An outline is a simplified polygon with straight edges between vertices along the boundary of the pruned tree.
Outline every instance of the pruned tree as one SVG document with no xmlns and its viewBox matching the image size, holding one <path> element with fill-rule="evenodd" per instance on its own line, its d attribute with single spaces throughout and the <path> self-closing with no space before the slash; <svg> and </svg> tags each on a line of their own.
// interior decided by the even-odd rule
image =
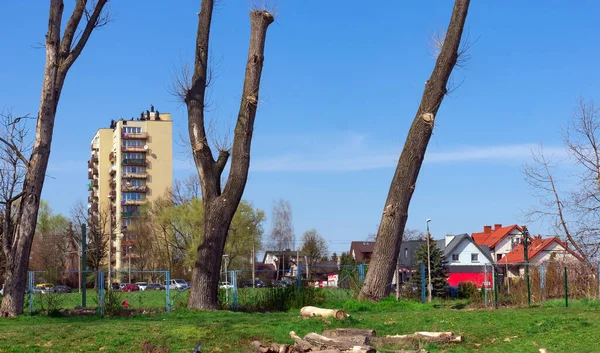
<svg viewBox="0 0 600 353">
<path fill-rule="evenodd" d="M 280 199 L 274 202 L 272 212 L 271 231 L 269 237 L 269 246 L 273 249 L 279 252 L 277 263 L 277 278 L 279 278 L 279 270 L 281 266 L 282 274 L 285 270 L 285 266 L 286 262 L 285 258 L 284 251 L 294 249 L 295 239 L 292 222 L 292 210 L 289 201 Z"/>
<path fill-rule="evenodd" d="M 563 133 L 563 141 L 567 155 L 566 160 L 557 161 L 551 156 L 547 156 L 542 146 L 537 150 L 532 151 L 532 162 L 524 166 L 523 170 L 525 178 L 531 187 L 532 193 L 540 202 L 526 213 L 527 221 L 534 221 L 541 220 L 549 223 L 554 232 L 566 240 L 573 250 L 587 261 L 596 260 L 600 249 L 600 184 L 600 109 L 596 108 L 592 101 L 587 102 L 580 98 L 575 111 Z M 562 186 L 560 177 L 569 178 L 566 184 L 571 186 Z M 560 167 L 570 168 L 567 176 Z"/>
<path fill-rule="evenodd" d="M 389 294 L 390 287 L 386 285 L 392 280 L 404 229 L 407 220 L 410 201 L 415 190 L 419 173 L 434 126 L 437 113 L 445 96 L 448 92 L 448 81 L 461 52 L 460 47 L 464 26 L 468 11 L 470 0 L 456 0 L 453 9 L 449 25 L 432 73 L 425 85 L 425 90 L 422 96 L 421 102 L 409 131 L 391 184 L 378 231 L 373 256 L 359 297 L 363 299 L 378 300 Z"/>
<path fill-rule="evenodd" d="M 45 45 L 46 59 L 40 105 L 37 117 L 36 135 L 30 157 L 25 164 L 26 168 L 13 235 L 5 251 L 7 263 L 4 294 L 0 311 L 0 316 L 15 316 L 22 313 L 24 298 L 22 294 L 25 288 L 29 257 L 34 236 L 39 205 L 50 154 L 55 118 L 60 97 L 68 71 L 79 57 L 94 30 L 107 23 L 108 19 L 103 11 L 108 0 L 97 0 L 90 3 L 86 0 L 77 0 L 72 13 L 67 22 L 61 38 L 61 30 L 64 5 L 63 0 L 50 0 L 48 28 Z"/>
<path fill-rule="evenodd" d="M 328 259 L 328 250 L 327 241 L 319 233 L 316 229 L 311 229 L 303 233 L 301 242 L 301 246 L 300 251 L 307 259 L 310 272 L 314 271 L 313 266 L 320 262 Z"/>
<path fill-rule="evenodd" d="M 231 149 L 221 148 L 215 156 L 208 140 L 205 123 L 206 89 L 210 83 L 209 66 L 209 43 L 214 4 L 214 0 L 202 0 L 197 31 L 194 66 L 191 82 L 183 82 L 180 92 L 186 104 L 188 113 L 188 127 L 192 153 L 201 183 L 202 199 L 204 207 L 204 226 L 202 242 L 198 245 L 196 260 L 193 270 L 188 308 L 217 310 L 217 300 L 218 286 L 222 256 L 231 221 L 241 199 L 247 180 L 250 163 L 250 150 L 256 113 L 259 100 L 259 90 L 264 58 L 264 52 L 267 30 L 274 19 L 273 15 L 265 10 L 254 10 L 250 12 L 250 41 L 241 100 Z M 229 173 L 225 186 L 221 186 L 221 177 L 231 155 Z"/>
</svg>

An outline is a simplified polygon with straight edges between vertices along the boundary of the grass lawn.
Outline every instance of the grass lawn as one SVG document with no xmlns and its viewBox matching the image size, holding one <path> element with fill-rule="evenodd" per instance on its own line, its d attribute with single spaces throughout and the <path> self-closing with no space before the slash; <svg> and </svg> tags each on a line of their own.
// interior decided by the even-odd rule
<svg viewBox="0 0 600 353">
<path fill-rule="evenodd" d="M 464 336 L 465 343 L 441 346 L 433 344 L 423 347 L 431 352 L 537 352 L 539 348 L 546 348 L 550 352 L 600 352 L 596 337 L 600 329 L 600 301 L 571 301 L 569 308 L 564 308 L 562 302 L 548 302 L 544 307 L 494 310 L 457 310 L 452 308 L 456 302 L 450 302 L 428 305 L 406 301 L 397 303 L 390 298 L 376 304 L 351 301 L 330 300 L 323 306 L 342 308 L 352 315 L 346 321 L 330 321 L 319 319 L 300 319 L 297 310 L 281 313 L 236 313 L 228 311 L 208 312 L 181 310 L 170 313 L 121 318 L 82 317 L 56 318 L 41 316 L 24 316 L 14 319 L 0 319 L 0 352 L 142 352 L 144 341 L 166 349 L 170 352 L 189 352 L 199 342 L 203 343 L 203 352 L 245 352 L 252 340 L 257 339 L 266 342 L 292 343 L 289 337 L 289 331 L 294 330 L 301 336 L 311 331 L 320 332 L 327 328 L 344 327 L 368 328 L 377 330 L 378 335 L 411 333 L 415 331 L 442 331 L 449 330 Z"/>
</svg>

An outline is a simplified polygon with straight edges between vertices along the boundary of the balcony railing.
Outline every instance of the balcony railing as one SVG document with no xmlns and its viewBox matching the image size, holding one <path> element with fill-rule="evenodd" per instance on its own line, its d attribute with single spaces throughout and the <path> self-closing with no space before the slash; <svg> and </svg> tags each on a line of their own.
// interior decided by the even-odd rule
<svg viewBox="0 0 600 353">
<path fill-rule="evenodd" d="M 145 159 L 124 159 L 121 164 L 124 165 L 138 165 L 143 166 L 147 165 L 147 160 Z"/>
<path fill-rule="evenodd" d="M 98 175 L 99 173 L 98 169 L 99 168 L 95 167 L 93 168 L 92 169 L 93 175 Z"/>
<path fill-rule="evenodd" d="M 137 179 L 143 179 L 147 178 L 147 173 L 139 173 L 123 172 L 122 177 L 122 178 Z"/>
<path fill-rule="evenodd" d="M 145 146 L 122 146 L 121 150 L 124 152 L 146 152 L 146 149 L 143 147 Z"/>
<path fill-rule="evenodd" d="M 94 187 L 98 187 L 98 179 L 93 179 L 91 183 L 93 186 Z"/>
<path fill-rule="evenodd" d="M 90 179 L 90 180 L 94 178 L 92 172 L 88 172 L 88 179 Z"/>
<path fill-rule="evenodd" d="M 121 136 L 124 139 L 146 139 L 147 137 L 147 133 L 145 132 L 141 132 L 143 133 L 122 133 Z"/>
<path fill-rule="evenodd" d="M 98 163 L 98 159 L 97 155 L 93 155 L 91 158 L 91 162 L 94 163 Z"/>
<path fill-rule="evenodd" d="M 131 200 L 125 200 L 125 199 L 121 201 L 122 206 L 123 205 L 141 205 L 145 203 L 146 201 L 145 199 Z"/>
<path fill-rule="evenodd" d="M 112 161 L 113 161 L 117 158 L 114 157 L 116 157 L 114 152 L 110 152 L 109 156 L 109 160 Z"/>
<path fill-rule="evenodd" d="M 116 173 L 116 167 L 114 166 L 110 166 L 108 170 L 109 170 L 109 174 L 112 175 Z"/>
<path fill-rule="evenodd" d="M 148 192 L 148 188 L 146 185 L 132 186 L 128 186 L 124 185 L 121 187 L 121 191 L 124 192 Z"/>
</svg>

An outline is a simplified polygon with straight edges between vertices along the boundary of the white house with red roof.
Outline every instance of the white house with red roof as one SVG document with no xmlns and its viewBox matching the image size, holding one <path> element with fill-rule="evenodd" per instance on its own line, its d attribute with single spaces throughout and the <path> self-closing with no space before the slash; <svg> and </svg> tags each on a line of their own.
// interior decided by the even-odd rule
<svg viewBox="0 0 600 353">
<path fill-rule="evenodd" d="M 584 262 L 583 258 L 568 248 L 567 244 L 556 237 L 542 239 L 541 236 L 535 236 L 530 238 L 530 243 L 528 249 L 528 253 L 529 263 L 536 264 L 551 260 L 565 262 Z M 524 270 L 524 248 L 523 244 L 519 244 L 509 253 L 497 262 L 506 266 L 509 272 L 508 276 L 519 276 L 523 274 Z"/>
<path fill-rule="evenodd" d="M 487 225 L 483 226 L 483 232 L 472 233 L 472 237 L 476 244 L 480 246 L 485 246 L 489 248 L 495 262 L 499 261 L 522 242 L 523 235 L 523 231 L 521 227 L 515 224 L 513 225 L 503 227 L 502 224 L 495 224 L 494 227 Z"/>
</svg>

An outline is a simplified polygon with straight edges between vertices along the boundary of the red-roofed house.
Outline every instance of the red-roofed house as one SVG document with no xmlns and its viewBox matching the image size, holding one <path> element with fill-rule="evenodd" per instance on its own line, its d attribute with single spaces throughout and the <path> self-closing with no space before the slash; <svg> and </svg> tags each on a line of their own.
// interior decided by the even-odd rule
<svg viewBox="0 0 600 353">
<path fill-rule="evenodd" d="M 515 224 L 513 225 L 503 227 L 502 224 L 495 224 L 493 228 L 487 225 L 483 227 L 483 232 L 473 233 L 472 237 L 476 244 L 480 246 L 487 246 L 492 254 L 494 261 L 499 261 L 516 247 L 521 242 L 523 234 L 521 227 Z"/>
<path fill-rule="evenodd" d="M 555 260 L 568 262 L 577 261 L 583 262 L 584 260 L 574 252 L 568 248 L 567 244 L 561 241 L 556 237 L 543 239 L 539 236 L 531 237 L 531 242 L 528 251 L 529 263 L 533 264 L 537 264 L 551 259 Z M 520 276 L 524 270 L 524 246 L 520 244 L 498 262 L 498 264 L 504 264 L 509 266 L 509 276 Z"/>
</svg>

